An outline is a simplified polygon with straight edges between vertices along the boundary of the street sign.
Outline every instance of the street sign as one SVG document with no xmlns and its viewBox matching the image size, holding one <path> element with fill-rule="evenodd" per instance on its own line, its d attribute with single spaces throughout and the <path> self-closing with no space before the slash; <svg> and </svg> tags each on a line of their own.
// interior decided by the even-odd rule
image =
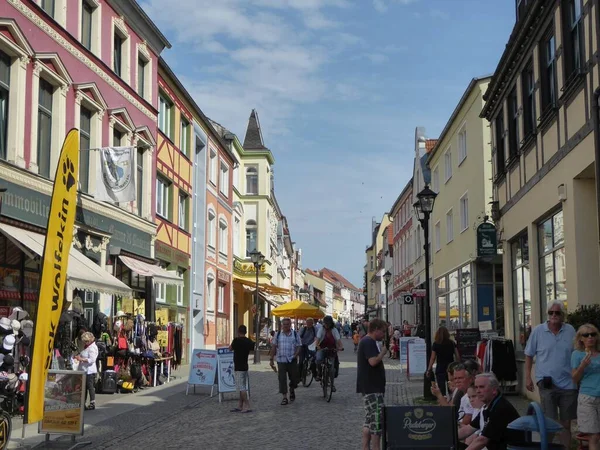
<svg viewBox="0 0 600 450">
<path fill-rule="evenodd" d="M 425 297 L 426 295 L 426 290 L 424 289 L 413 289 L 412 292 L 412 296 L 415 297 Z"/>
<path fill-rule="evenodd" d="M 414 303 L 413 297 L 412 294 L 408 293 L 404 293 L 402 296 L 404 305 L 413 305 Z"/>
<path fill-rule="evenodd" d="M 482 222 L 477 228 L 477 257 L 494 256 L 497 254 L 497 238 L 496 227 L 492 223 L 486 222 Z"/>
</svg>

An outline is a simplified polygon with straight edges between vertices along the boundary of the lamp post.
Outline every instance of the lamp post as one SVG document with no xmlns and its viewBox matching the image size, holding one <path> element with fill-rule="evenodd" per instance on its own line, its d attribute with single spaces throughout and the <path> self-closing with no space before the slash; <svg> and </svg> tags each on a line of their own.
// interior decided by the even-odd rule
<svg viewBox="0 0 600 450">
<path fill-rule="evenodd" d="M 254 360 L 254 364 L 260 364 L 259 341 L 260 316 L 259 303 L 259 275 L 260 267 L 263 265 L 265 258 L 259 250 L 255 250 L 250 253 L 251 260 L 254 266 L 256 275 L 255 305 L 256 310 L 255 329 L 255 339 Z"/>
<path fill-rule="evenodd" d="M 423 229 L 424 233 L 425 269 L 426 286 L 425 309 L 425 317 L 426 363 L 427 365 L 431 357 L 431 302 L 429 272 L 430 261 L 429 242 L 429 221 L 437 194 L 426 184 L 423 190 L 417 194 L 417 201 L 414 205 L 416 215 Z M 433 397 L 430 391 L 430 380 L 425 376 L 424 389 L 424 397 L 429 398 Z"/>
<path fill-rule="evenodd" d="M 388 308 L 389 304 L 388 295 L 388 286 L 392 276 L 391 272 L 387 271 L 386 271 L 384 275 L 385 289 L 386 300 L 385 302 L 386 308 L 385 317 L 386 323 L 389 322 L 389 315 Z"/>
</svg>

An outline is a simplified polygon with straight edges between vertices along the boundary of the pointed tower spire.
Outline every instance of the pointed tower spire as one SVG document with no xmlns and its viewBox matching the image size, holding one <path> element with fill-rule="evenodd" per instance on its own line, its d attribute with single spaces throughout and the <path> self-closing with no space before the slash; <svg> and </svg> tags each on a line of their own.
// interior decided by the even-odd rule
<svg viewBox="0 0 600 450">
<path fill-rule="evenodd" d="M 255 149 L 267 149 L 264 145 L 262 134 L 258 117 L 258 114 L 255 109 L 253 109 L 250 116 L 246 133 L 244 141 L 243 146 L 246 150 Z"/>
</svg>

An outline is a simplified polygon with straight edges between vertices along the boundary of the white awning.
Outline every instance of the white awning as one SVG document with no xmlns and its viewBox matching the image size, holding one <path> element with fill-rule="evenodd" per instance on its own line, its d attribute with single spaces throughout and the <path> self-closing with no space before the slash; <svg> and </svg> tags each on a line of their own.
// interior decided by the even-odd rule
<svg viewBox="0 0 600 450">
<path fill-rule="evenodd" d="M 67 280 L 69 289 L 89 290 L 89 291 L 121 296 L 126 297 L 132 297 L 131 289 L 125 284 L 88 258 L 80 252 L 71 247 L 67 275 Z M 42 257 L 45 243 L 45 236 L 41 234 L 19 228 L 5 224 L 0 224 L 0 231 L 17 246 L 30 256 L 32 252 L 36 255 Z"/>
<path fill-rule="evenodd" d="M 119 256 L 122 262 L 134 272 L 145 277 L 152 277 L 155 283 L 171 285 L 183 286 L 183 278 L 174 271 L 168 271 L 156 265 L 154 265 L 126 256 Z"/>
</svg>

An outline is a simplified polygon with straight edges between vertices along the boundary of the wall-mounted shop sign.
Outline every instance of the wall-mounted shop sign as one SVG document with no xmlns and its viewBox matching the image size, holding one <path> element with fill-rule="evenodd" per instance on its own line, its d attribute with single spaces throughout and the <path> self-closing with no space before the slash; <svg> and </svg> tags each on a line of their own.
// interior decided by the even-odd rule
<svg viewBox="0 0 600 450">
<path fill-rule="evenodd" d="M 21 221 L 43 228 L 47 226 L 50 202 L 50 196 L 2 179 L 1 186 L 7 189 L 2 202 L 2 215 Z M 76 214 L 76 222 L 112 235 L 110 241 L 112 245 L 120 247 L 125 250 L 146 257 L 151 257 L 151 251 L 152 235 L 118 221 L 84 209 L 78 204 Z"/>
<path fill-rule="evenodd" d="M 185 268 L 188 268 L 190 264 L 190 257 L 185 253 L 179 250 L 174 248 L 163 242 L 156 240 L 155 243 L 155 258 L 171 262 Z"/>
<path fill-rule="evenodd" d="M 235 273 L 243 275 L 255 274 L 255 270 L 253 262 L 243 262 L 237 259 L 234 259 L 234 269 Z M 260 273 L 265 273 L 267 265 L 265 262 L 260 268 Z"/>
<path fill-rule="evenodd" d="M 497 238 L 496 227 L 492 223 L 486 222 L 482 222 L 477 228 L 477 257 L 495 256 L 497 253 Z"/>
<path fill-rule="evenodd" d="M 218 270 L 217 275 L 218 280 L 227 283 L 229 283 L 231 279 L 231 275 L 221 270 Z"/>
</svg>

